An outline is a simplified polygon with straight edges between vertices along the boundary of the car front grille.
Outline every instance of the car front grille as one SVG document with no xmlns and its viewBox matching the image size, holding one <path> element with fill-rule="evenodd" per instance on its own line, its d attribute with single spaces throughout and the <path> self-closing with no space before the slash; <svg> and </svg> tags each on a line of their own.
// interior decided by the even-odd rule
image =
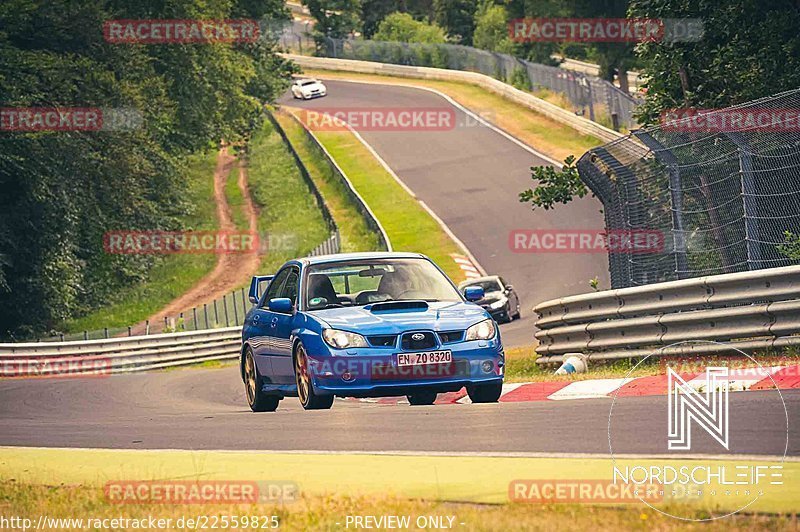
<svg viewBox="0 0 800 532">
<path fill-rule="evenodd" d="M 401 340 L 401 346 L 403 350 L 417 350 L 433 348 L 437 346 L 436 338 L 433 332 L 424 331 L 416 331 L 412 332 L 403 333 Z M 423 336 L 419 339 L 414 339 L 413 336 L 418 334 Z"/>
<path fill-rule="evenodd" d="M 396 345 L 397 335 L 373 335 L 367 337 L 368 340 L 371 346 L 376 347 L 393 347 Z"/>
</svg>

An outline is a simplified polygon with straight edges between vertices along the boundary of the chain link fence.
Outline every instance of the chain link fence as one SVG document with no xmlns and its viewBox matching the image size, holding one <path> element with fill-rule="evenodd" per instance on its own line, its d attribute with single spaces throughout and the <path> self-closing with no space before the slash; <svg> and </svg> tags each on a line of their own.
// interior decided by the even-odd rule
<svg viewBox="0 0 800 532">
<path fill-rule="evenodd" d="M 557 100 L 559 105 L 600 124 L 617 130 L 638 127 L 633 112 L 640 101 L 607 81 L 593 75 L 530 62 L 505 54 L 452 44 L 427 44 L 319 37 L 316 44 L 308 31 L 298 33 L 296 26 L 290 26 L 281 34 L 280 43 L 284 48 L 302 54 L 309 54 L 316 47 L 316 55 L 325 57 L 360 60 L 411 66 L 432 67 L 481 73 L 534 93 L 545 90 L 559 96 Z"/>
<path fill-rule="evenodd" d="M 609 231 L 656 231 L 663 235 L 664 248 L 656 252 L 609 253 L 609 264 L 613 288 L 788 265 L 795 263 L 786 256 L 786 232 L 800 235 L 800 88 L 726 109 L 683 111 L 663 114 L 660 125 L 632 132 L 629 136 L 589 151 L 576 163 L 581 177 L 603 204 L 606 226 Z"/>
</svg>

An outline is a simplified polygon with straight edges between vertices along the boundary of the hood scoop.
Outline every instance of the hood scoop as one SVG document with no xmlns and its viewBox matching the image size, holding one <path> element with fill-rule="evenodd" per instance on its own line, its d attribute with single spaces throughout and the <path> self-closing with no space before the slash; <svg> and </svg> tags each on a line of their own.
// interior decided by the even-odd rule
<svg viewBox="0 0 800 532">
<path fill-rule="evenodd" d="M 418 301 L 411 300 L 407 301 L 388 301 L 373 304 L 363 307 L 373 313 L 408 312 L 414 312 L 427 311 L 429 307 L 427 302 L 420 300 Z"/>
</svg>

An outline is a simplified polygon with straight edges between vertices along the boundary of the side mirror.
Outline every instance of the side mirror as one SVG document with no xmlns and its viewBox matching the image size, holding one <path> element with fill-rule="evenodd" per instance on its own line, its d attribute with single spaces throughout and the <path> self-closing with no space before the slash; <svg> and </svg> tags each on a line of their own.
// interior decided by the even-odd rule
<svg viewBox="0 0 800 532">
<path fill-rule="evenodd" d="M 287 298 L 274 298 L 269 300 L 268 306 L 269 310 L 274 312 L 281 313 L 291 313 L 293 306 L 291 299 Z"/>
<path fill-rule="evenodd" d="M 260 297 L 266 289 L 270 280 L 275 276 L 271 275 L 264 276 L 256 276 L 252 277 L 248 295 L 249 301 L 255 305 L 258 303 Z"/>
<path fill-rule="evenodd" d="M 466 300 L 472 302 L 480 300 L 484 298 L 485 294 L 483 287 L 477 286 L 469 286 L 465 288 L 464 293 Z"/>
<path fill-rule="evenodd" d="M 513 285 L 509 284 L 508 284 L 504 286 L 507 291 L 509 291 L 513 290 Z"/>
</svg>

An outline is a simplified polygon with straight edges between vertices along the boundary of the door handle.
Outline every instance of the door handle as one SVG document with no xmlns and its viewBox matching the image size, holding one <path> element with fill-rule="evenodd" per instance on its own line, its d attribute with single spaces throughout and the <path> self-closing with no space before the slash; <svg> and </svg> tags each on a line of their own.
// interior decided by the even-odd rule
<svg viewBox="0 0 800 532">
<path fill-rule="evenodd" d="M 258 322 L 260 318 L 261 317 L 257 314 L 255 314 L 253 318 L 253 321 Z"/>
<path fill-rule="evenodd" d="M 278 318 L 274 316 L 271 322 L 271 327 L 274 328 L 276 327 L 278 320 Z"/>
</svg>

